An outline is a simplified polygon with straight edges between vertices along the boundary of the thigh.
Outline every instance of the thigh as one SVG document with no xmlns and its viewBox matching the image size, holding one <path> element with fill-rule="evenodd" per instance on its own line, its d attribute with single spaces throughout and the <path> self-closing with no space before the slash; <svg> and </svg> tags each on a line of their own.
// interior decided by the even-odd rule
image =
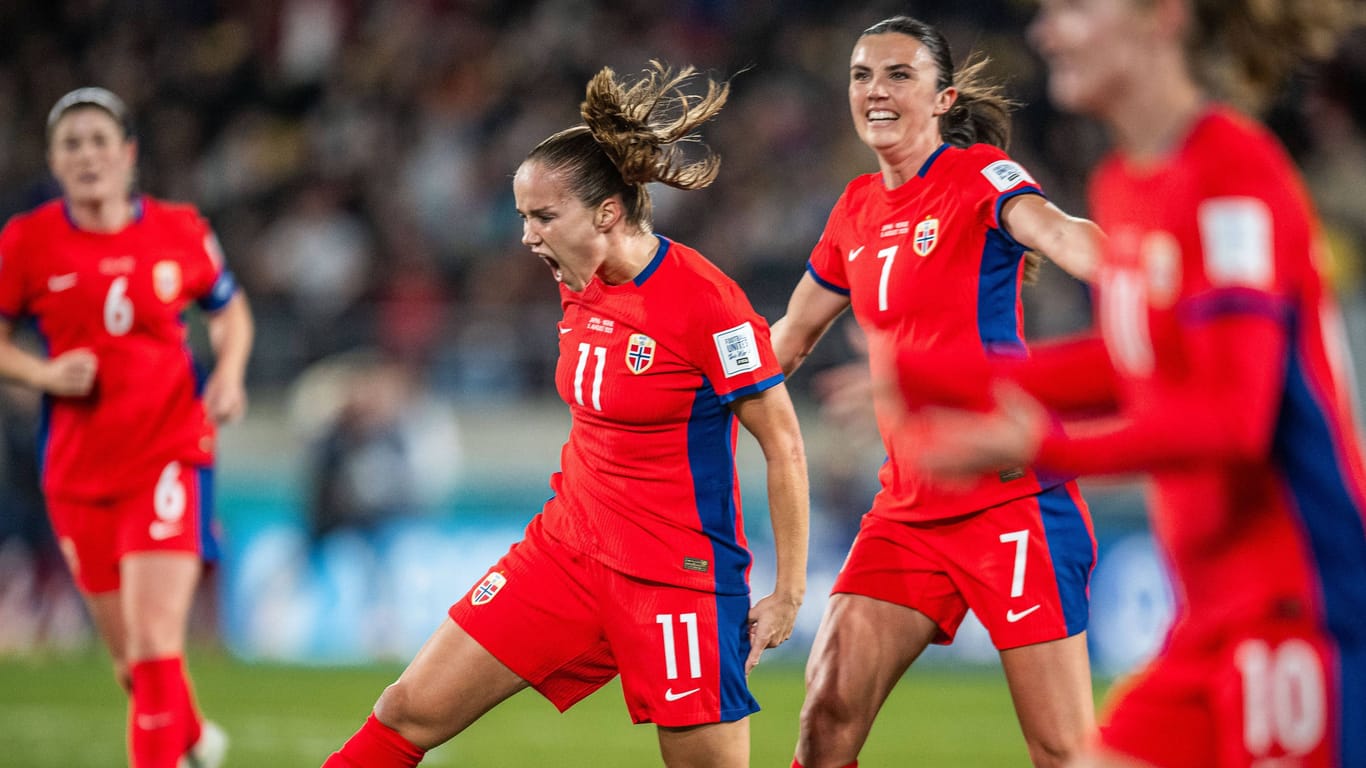
<svg viewBox="0 0 1366 768">
<path fill-rule="evenodd" d="M 598 583 L 602 567 L 589 557 L 566 548 L 542 535 L 538 518 L 528 526 L 526 539 L 516 544 L 465 596 L 450 607 L 449 615 L 457 625 L 500 662 L 522 678 L 563 711 L 611 680 L 618 670 L 605 636 Z"/>
<path fill-rule="evenodd" d="M 126 658 L 130 662 L 183 655 L 189 614 L 202 566 L 198 555 L 182 551 L 140 552 L 127 553 L 120 561 L 121 586 L 120 591 L 126 646 Z"/>
<path fill-rule="evenodd" d="M 859 532 L 832 589 L 832 597 L 841 594 L 855 595 L 910 609 L 933 621 L 937 629 L 932 640 L 938 643 L 950 644 L 967 611 L 967 604 L 957 585 L 950 579 L 941 556 L 928 542 L 940 524 L 914 525 L 889 520 L 869 514 L 864 516 Z M 828 609 L 823 624 L 832 616 Z"/>
<path fill-rule="evenodd" d="M 1088 508 L 1072 482 L 991 508 L 947 530 L 935 541 L 955 583 L 978 618 L 989 631 L 996 647 L 1002 650 L 1069 637 L 1085 630 L 1089 612 L 1089 580 L 1095 560 L 1096 547 Z"/>
<path fill-rule="evenodd" d="M 812 647 L 806 669 L 807 699 L 838 702 L 841 707 L 854 706 L 869 724 L 899 679 L 939 632 L 938 624 L 921 612 L 898 604 L 854 594 L 836 594 L 831 596 Z"/>
<path fill-rule="evenodd" d="M 1077 748 L 1084 744 L 1095 728 L 1094 699 L 1087 648 L 1086 633 L 1082 632 L 1062 639 L 1002 650 L 1000 656 L 1022 731 L 1031 743 Z"/>
<path fill-rule="evenodd" d="M 120 561 L 131 552 L 184 552 L 200 556 L 201 504 L 200 469 L 170 461 L 154 482 L 135 492 L 112 500 L 97 502 L 82 502 L 52 498 L 48 499 L 49 511 L 60 546 L 79 588 L 90 595 L 119 590 L 122 580 Z"/>
<path fill-rule="evenodd" d="M 661 755 L 666 768 L 745 768 L 749 767 L 750 745 L 749 719 L 680 728 L 659 727 L 658 733 Z"/>
<path fill-rule="evenodd" d="M 610 599 L 604 601 L 608 639 L 622 677 L 623 694 L 633 723 L 653 722 L 661 726 L 678 727 L 739 720 L 759 709 L 749 690 L 744 665 L 750 649 L 748 630 L 749 595 L 722 595 L 639 580 L 611 571 Z"/>
</svg>

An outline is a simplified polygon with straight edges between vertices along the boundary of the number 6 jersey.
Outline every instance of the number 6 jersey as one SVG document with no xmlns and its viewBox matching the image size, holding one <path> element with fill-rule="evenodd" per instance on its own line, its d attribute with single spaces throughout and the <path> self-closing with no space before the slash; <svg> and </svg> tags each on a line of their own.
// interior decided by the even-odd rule
<svg viewBox="0 0 1366 768">
<path fill-rule="evenodd" d="M 232 274 L 226 271 L 214 234 L 193 207 L 137 197 L 132 221 L 119 232 L 104 233 L 79 230 L 59 199 L 12 218 L 0 234 L 0 313 L 12 322 L 32 316 L 51 358 L 80 347 L 93 351 L 99 363 L 91 393 L 84 397 L 48 397 L 42 458 L 43 490 L 51 497 L 79 501 L 113 499 L 155 481 L 159 471 L 173 460 L 199 466 L 211 463 L 214 431 L 197 396 L 200 382 L 189 351 L 182 314 L 191 300 L 209 312 L 223 308 L 236 290 Z"/>
</svg>

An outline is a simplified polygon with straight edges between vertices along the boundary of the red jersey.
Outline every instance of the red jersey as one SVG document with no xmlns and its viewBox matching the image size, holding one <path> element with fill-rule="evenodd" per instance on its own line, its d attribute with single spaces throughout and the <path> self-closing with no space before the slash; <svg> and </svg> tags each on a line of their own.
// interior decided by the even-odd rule
<svg viewBox="0 0 1366 768">
<path fill-rule="evenodd" d="M 1000 225 L 1003 204 L 1021 194 L 1043 194 L 1028 173 L 999 149 L 981 143 L 962 149 L 944 144 L 926 161 L 915 177 L 893 190 L 887 190 L 879 173 L 854 178 L 837 202 L 810 259 L 807 271 L 825 288 L 849 296 L 853 313 L 863 330 L 883 334 L 891 341 L 870 351 L 875 356 L 894 350 L 911 353 L 928 351 L 984 361 L 989 355 L 1023 356 L 1021 285 L 1025 249 Z M 909 463 L 914 448 L 898 435 L 887 412 L 878 411 L 879 428 L 889 459 L 880 470 L 881 487 L 870 513 L 898 520 L 922 520 L 964 514 L 1037 493 L 1062 479 L 1042 480 L 1029 468 L 986 476 L 968 492 L 949 492 L 929 486 Z M 890 361 L 872 360 L 874 367 L 892 365 Z"/>
<path fill-rule="evenodd" d="M 12 321 L 32 316 L 51 356 L 86 347 L 98 357 L 98 368 L 92 392 L 86 397 L 48 398 L 42 469 L 44 492 L 53 497 L 78 501 L 97 501 L 118 497 L 153 482 L 171 460 L 200 466 L 211 462 L 214 432 L 198 398 L 199 381 L 189 350 L 182 314 L 192 299 L 209 312 L 223 308 L 236 290 L 232 275 L 226 271 L 213 233 L 193 207 L 141 197 L 136 200 L 134 221 L 117 233 L 95 233 L 77 228 L 59 199 L 12 218 L 0 233 L 0 313 Z"/>
<path fill-rule="evenodd" d="M 543 523 L 547 534 L 619 571 L 650 580 L 725 594 L 746 593 L 750 555 L 746 546 L 734 456 L 738 423 L 728 404 L 777 385 L 783 378 L 770 344 L 768 327 L 735 283 L 696 251 L 662 237 L 654 259 L 632 282 L 608 286 L 595 278 L 580 293 L 563 286 L 556 387 L 572 412 L 572 429 L 562 452 L 561 470 L 550 478 L 554 496 L 545 506 Z"/>
<path fill-rule="evenodd" d="M 1098 276 L 1097 311 L 1122 419 L 1113 423 L 1080 422 L 1044 441 L 1040 464 L 1083 473 L 1149 470 L 1154 478 L 1153 527 L 1175 573 L 1188 631 L 1219 634 L 1232 623 L 1245 624 L 1287 613 L 1316 618 L 1341 641 L 1358 649 L 1366 647 L 1366 482 L 1353 413 L 1350 368 L 1338 313 L 1313 261 L 1319 238 L 1310 201 L 1289 159 L 1265 129 L 1236 114 L 1218 107 L 1205 114 L 1178 149 L 1156 166 L 1134 167 L 1118 156 L 1101 165 L 1092 186 L 1094 218 L 1110 235 L 1110 245 Z M 1086 370 L 1063 364 L 1051 374 L 1061 382 L 1089 378 Z M 1366 679 L 1359 649 L 1345 675 L 1358 681 Z M 1036 363 L 1050 359 L 1041 348 Z"/>
</svg>

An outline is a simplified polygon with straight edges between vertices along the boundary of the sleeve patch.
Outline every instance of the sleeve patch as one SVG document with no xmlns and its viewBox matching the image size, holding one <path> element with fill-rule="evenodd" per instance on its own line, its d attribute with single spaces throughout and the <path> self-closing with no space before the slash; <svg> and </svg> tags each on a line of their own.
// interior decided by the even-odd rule
<svg viewBox="0 0 1366 768">
<path fill-rule="evenodd" d="M 740 325 L 713 335 L 725 378 L 758 369 L 761 365 L 754 330 L 750 322 L 745 322 Z"/>
<path fill-rule="evenodd" d="M 1256 198 L 1231 197 L 1207 200 L 1199 206 L 1198 221 L 1206 273 L 1214 286 L 1240 285 L 1261 288 L 1271 288 L 1274 276 L 1271 216 L 1264 202 Z"/>
<path fill-rule="evenodd" d="M 982 169 L 981 173 L 997 190 L 1003 192 L 1013 188 L 1023 182 L 1036 183 L 1032 177 L 1018 164 L 1012 161 L 1002 160 L 993 163 Z"/>
</svg>

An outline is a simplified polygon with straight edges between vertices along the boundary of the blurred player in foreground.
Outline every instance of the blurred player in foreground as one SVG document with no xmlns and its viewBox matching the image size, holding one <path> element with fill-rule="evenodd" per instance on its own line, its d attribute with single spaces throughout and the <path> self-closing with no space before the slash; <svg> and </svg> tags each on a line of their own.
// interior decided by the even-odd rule
<svg viewBox="0 0 1366 768">
<path fill-rule="evenodd" d="M 382 694 L 366 724 L 324 764 L 330 768 L 415 766 L 427 750 L 452 738 L 500 702 L 530 685 L 564 711 L 619 674 L 632 721 L 656 723 L 663 761 L 670 766 L 746 766 L 749 758 L 748 715 L 758 708 L 745 683 L 761 652 L 788 639 L 805 589 L 808 502 L 805 458 L 797 421 L 762 320 L 736 284 L 694 250 L 653 233 L 647 183 L 657 181 L 686 190 L 707 186 L 718 172 L 715 156 L 687 163 L 677 144 L 723 107 L 729 89 L 712 81 L 705 96 L 687 96 L 679 89 L 692 70 L 674 74 L 658 66 L 633 83 L 620 82 L 608 68 L 594 76 L 581 109 L 585 123 L 551 136 L 530 152 L 513 179 L 516 205 L 524 221 L 523 242 L 552 269 L 563 302 L 556 384 L 573 417 L 560 471 L 550 479 L 555 495 L 529 525 L 525 535 L 459 603 L 401 676 Z M 744 540 L 734 457 L 737 419 L 758 441 L 767 462 L 769 503 L 777 556 L 775 592 L 751 606 L 747 581 L 751 557 Z"/>
<path fill-rule="evenodd" d="M 889 344 L 870 351 L 874 367 L 890 365 L 891 350 L 949 350 L 982 361 L 1026 356 L 1019 287 L 1042 251 L 1083 278 L 1098 259 L 1101 235 L 1092 222 L 1069 216 L 1049 202 L 1029 174 L 1005 153 L 1011 104 L 981 78 L 983 61 L 954 70 L 947 42 L 936 28 L 915 19 L 894 16 L 862 32 L 850 56 L 849 105 L 860 139 L 877 154 L 880 171 L 853 179 L 836 205 L 782 319 L 774 327 L 774 347 L 785 373 L 795 370 L 840 314 L 850 307 L 861 328 Z M 1000 655 L 1031 758 L 1037 766 L 1057 765 L 1080 750 L 1095 725 L 1086 640 L 1088 585 L 1096 551 L 1089 512 L 1075 484 L 1063 476 L 1044 476 L 1021 464 L 979 476 L 962 489 L 933 489 L 911 462 L 914 447 L 899 438 L 887 412 L 878 412 L 878 424 L 889 457 L 879 472 L 882 486 L 837 579 L 807 666 L 807 689 L 794 765 L 817 768 L 854 765 L 881 705 L 904 672 L 930 643 L 950 643 L 969 608 L 984 622 Z"/>
<path fill-rule="evenodd" d="M 1174 574 L 1179 614 L 1159 657 L 1135 679 L 1117 689 L 1089 766 L 1366 766 L 1366 475 L 1354 422 L 1351 371 L 1338 311 L 1319 274 L 1322 244 L 1316 218 L 1299 176 L 1275 138 L 1252 120 L 1209 94 L 1266 96 L 1302 51 L 1327 52 L 1347 10 L 1345 4 L 1320 0 L 1191 2 L 1187 0 L 1045 0 L 1030 33 L 1049 66 L 1051 96 L 1060 107 L 1098 117 L 1108 128 L 1117 148 L 1091 180 L 1092 212 L 1111 238 L 1096 279 L 1096 335 L 1036 349 L 1033 360 L 996 369 L 1002 383 L 978 394 L 978 411 L 927 409 L 909 423 L 922 439 L 922 464 L 945 478 L 1026 463 L 1067 473 L 1151 472 L 1153 529 Z M 947 393 L 946 365 L 959 377 L 975 376 L 959 362 L 908 354 L 900 357 L 900 381 L 913 406 Z"/>
<path fill-rule="evenodd" d="M 194 208 L 132 193 L 137 151 L 127 108 L 115 94 L 101 88 L 83 88 L 66 95 L 52 108 L 47 125 L 50 169 L 62 188 L 62 197 L 9 220 L 0 236 L 0 375 L 42 391 L 48 399 L 41 483 L 55 535 L 130 699 L 129 754 L 134 768 L 218 765 L 227 741 L 215 724 L 203 722 L 195 705 L 184 661 L 188 617 L 210 539 L 208 509 L 215 425 L 240 419 L 246 407 L 244 376 L 254 328 L 246 300 L 226 267 L 212 231 Z M 191 359 L 182 315 L 193 300 L 205 311 L 216 364 L 205 380 Z M 45 356 L 32 354 L 11 340 L 16 320 L 33 318 L 48 350 Z"/>
</svg>

